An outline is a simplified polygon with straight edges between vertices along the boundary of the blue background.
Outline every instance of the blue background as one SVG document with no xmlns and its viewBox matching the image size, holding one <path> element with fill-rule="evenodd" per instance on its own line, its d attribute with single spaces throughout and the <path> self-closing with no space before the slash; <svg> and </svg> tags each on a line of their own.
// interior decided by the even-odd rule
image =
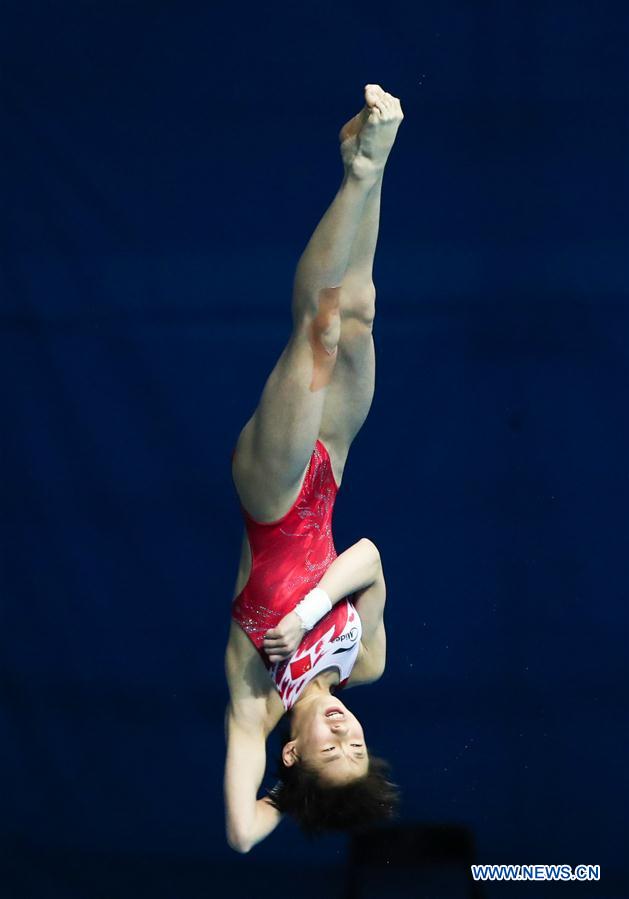
<svg viewBox="0 0 629 899">
<path fill-rule="evenodd" d="M 380 241 L 375 264 L 377 388 L 369 419 L 353 445 L 336 509 L 335 535 L 338 551 L 365 535 L 379 544 L 387 578 L 388 671 L 378 685 L 346 694 L 374 749 L 389 758 L 404 792 L 403 821 L 463 823 L 474 830 L 480 862 L 601 864 L 596 895 L 629 894 L 626 855 L 628 433 L 628 7 L 624 3 L 556 2 L 324 3 L 308 6 L 182 2 L 6 3 L 1 37 L 1 256 L 2 534 L 0 780 L 3 897 L 203 897 L 226 874 L 231 895 L 269 895 L 297 887 L 306 896 L 310 870 L 332 872 L 327 894 L 340 895 L 345 839 L 332 837 L 311 846 L 289 822 L 244 858 L 225 844 L 222 803 L 224 652 L 242 528 L 229 468 L 229 452 L 290 332 L 290 288 L 297 258 L 341 181 L 337 129 L 362 106 L 362 86 L 372 80 L 401 98 L 405 116 L 384 179 Z"/>
</svg>

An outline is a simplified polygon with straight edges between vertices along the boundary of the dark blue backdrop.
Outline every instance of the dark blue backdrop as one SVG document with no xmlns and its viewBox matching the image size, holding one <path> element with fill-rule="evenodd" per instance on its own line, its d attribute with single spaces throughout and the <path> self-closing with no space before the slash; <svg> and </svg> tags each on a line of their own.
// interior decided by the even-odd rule
<svg viewBox="0 0 629 899">
<path fill-rule="evenodd" d="M 375 748 L 389 757 L 404 791 L 403 820 L 463 823 L 475 830 L 480 861 L 600 863 L 604 873 L 596 895 L 626 895 L 627 600 L 628 476 L 628 9 L 625 3 L 503 1 L 376 5 L 324 0 L 313 7 L 159 2 L 5 3 L 0 40 L 3 214 L 1 220 L 2 588 L 0 625 L 2 898 L 204 897 L 226 871 L 236 896 L 255 878 L 259 897 L 296 882 L 290 863 L 335 873 L 328 895 L 340 890 L 343 838 L 311 846 L 288 823 L 245 858 L 234 855 L 224 842 L 222 800 L 224 681 L 222 660 L 242 527 L 228 467 L 231 448 L 288 336 L 290 290 L 296 260 L 341 180 L 337 130 L 361 105 L 363 84 L 374 80 L 401 98 L 406 115 L 385 176 L 378 255 L 377 392 L 369 418 L 353 447 L 337 507 L 335 536 L 339 551 L 363 535 L 380 545 L 388 581 L 389 664 L 382 682 L 347 695 Z"/>
</svg>

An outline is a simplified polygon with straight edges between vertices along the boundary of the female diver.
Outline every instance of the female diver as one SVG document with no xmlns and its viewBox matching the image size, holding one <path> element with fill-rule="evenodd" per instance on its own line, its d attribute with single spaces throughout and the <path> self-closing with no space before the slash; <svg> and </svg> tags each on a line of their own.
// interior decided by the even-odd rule
<svg viewBox="0 0 629 899">
<path fill-rule="evenodd" d="M 227 748 L 224 781 L 227 841 L 236 851 L 247 852 L 275 828 L 284 813 L 292 814 L 307 834 L 330 829 L 352 830 L 392 816 L 397 798 L 396 788 L 386 779 L 387 763 L 370 756 L 360 722 L 336 695 L 336 688 L 371 683 L 383 674 L 385 662 L 385 584 L 379 554 L 373 543 L 364 538 L 337 557 L 331 530 L 333 506 L 351 443 L 366 418 L 374 393 L 375 361 L 372 331 L 376 303 L 372 272 L 377 239 L 383 171 L 403 115 L 399 100 L 377 85 L 368 84 L 363 109 L 342 128 L 339 137 L 344 174 L 340 188 L 311 237 L 296 267 L 292 300 L 293 333 L 267 381 L 256 410 L 239 435 L 232 459 L 232 473 L 245 524 L 226 658 L 226 669 L 230 698 L 226 713 Z M 267 737 L 285 713 L 289 713 L 290 737 L 282 747 L 278 785 L 261 798 L 257 797 L 265 771 Z"/>
</svg>

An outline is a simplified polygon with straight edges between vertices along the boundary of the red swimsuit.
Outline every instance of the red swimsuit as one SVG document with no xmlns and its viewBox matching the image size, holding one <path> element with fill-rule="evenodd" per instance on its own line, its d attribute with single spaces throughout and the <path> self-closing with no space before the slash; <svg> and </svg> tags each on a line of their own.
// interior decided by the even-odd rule
<svg viewBox="0 0 629 899">
<path fill-rule="evenodd" d="M 280 519 L 271 523 L 257 523 L 241 506 L 252 555 L 251 573 L 245 586 L 233 602 L 232 617 L 248 635 L 258 650 L 277 687 L 286 708 L 290 708 L 308 681 L 324 668 L 334 666 L 339 669 L 342 686 L 346 683 L 358 653 L 361 631 L 359 616 L 349 600 L 344 598 L 331 609 L 303 639 L 298 649 L 290 659 L 277 664 L 271 663 L 263 648 L 263 635 L 288 614 L 312 587 L 316 586 L 327 569 L 337 556 L 331 531 L 333 509 L 338 489 L 333 476 L 329 455 L 323 443 L 317 440 L 300 493 L 290 510 Z"/>
</svg>

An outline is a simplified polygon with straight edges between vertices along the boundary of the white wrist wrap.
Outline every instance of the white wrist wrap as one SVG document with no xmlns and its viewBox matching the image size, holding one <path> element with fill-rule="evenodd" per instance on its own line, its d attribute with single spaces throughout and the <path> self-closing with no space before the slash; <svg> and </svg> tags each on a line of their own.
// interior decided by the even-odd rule
<svg viewBox="0 0 629 899">
<path fill-rule="evenodd" d="M 298 603 L 294 610 L 300 619 L 303 627 L 305 631 L 310 631 L 321 618 L 330 611 L 332 607 L 332 603 L 326 591 L 319 587 L 315 587 Z"/>
</svg>

